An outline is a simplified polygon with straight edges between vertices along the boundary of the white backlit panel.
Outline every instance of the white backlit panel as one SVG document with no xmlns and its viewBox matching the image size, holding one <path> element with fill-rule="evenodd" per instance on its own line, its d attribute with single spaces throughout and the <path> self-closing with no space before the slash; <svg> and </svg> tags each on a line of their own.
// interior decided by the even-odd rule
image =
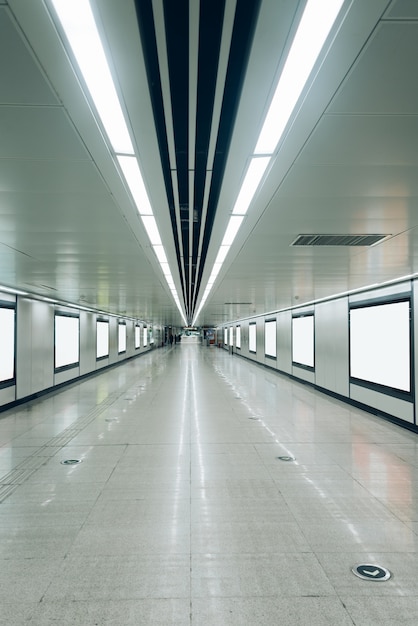
<svg viewBox="0 0 418 626">
<path fill-rule="evenodd" d="M 269 320 L 265 322 L 265 355 L 276 358 L 277 354 L 276 341 L 276 320 Z"/>
<path fill-rule="evenodd" d="M 79 318 L 65 315 L 55 314 L 55 368 L 58 368 L 78 364 L 79 360 Z"/>
<path fill-rule="evenodd" d="M 224 328 L 224 344 L 227 345 L 228 343 L 228 329 L 226 328 Z"/>
<path fill-rule="evenodd" d="M 310 367 L 314 367 L 314 315 L 308 315 L 303 317 L 296 317 L 292 318 L 292 362 Z"/>
<path fill-rule="evenodd" d="M 6 308 L 0 307 L 0 343 L 1 347 L 0 354 L 0 382 L 10 380 L 14 378 L 15 335 L 15 308 Z"/>
<path fill-rule="evenodd" d="M 118 353 L 121 353 L 126 351 L 126 324 L 118 324 Z"/>
<path fill-rule="evenodd" d="M 236 326 L 236 346 L 237 348 L 241 348 L 241 326 Z"/>
<path fill-rule="evenodd" d="M 96 326 L 96 358 L 101 358 L 105 357 L 109 355 L 109 323 L 105 321 L 97 321 Z"/>
<path fill-rule="evenodd" d="M 256 352 L 256 324 L 254 323 L 249 325 L 249 351 L 252 352 Z"/>
<path fill-rule="evenodd" d="M 143 330 L 143 344 L 144 348 L 146 345 L 147 347 L 148 341 L 147 327 L 144 327 Z"/>
<path fill-rule="evenodd" d="M 229 345 L 232 346 L 233 346 L 233 329 L 232 325 L 229 329 Z"/>
<path fill-rule="evenodd" d="M 355 378 L 408 392 L 410 391 L 410 369 L 411 365 L 410 342 L 410 301 L 383 304 L 350 309 L 350 375 Z"/>
<path fill-rule="evenodd" d="M 135 349 L 140 348 L 140 338 L 141 330 L 140 326 L 135 326 Z"/>
</svg>

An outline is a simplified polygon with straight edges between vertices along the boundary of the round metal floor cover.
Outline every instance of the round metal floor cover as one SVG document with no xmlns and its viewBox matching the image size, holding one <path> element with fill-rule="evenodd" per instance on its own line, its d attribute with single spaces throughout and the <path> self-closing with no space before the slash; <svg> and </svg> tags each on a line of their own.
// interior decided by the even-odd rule
<svg viewBox="0 0 418 626">
<path fill-rule="evenodd" d="M 364 580 L 383 581 L 388 580 L 391 576 L 390 571 L 383 567 L 372 564 L 358 564 L 352 568 L 352 572 L 358 577 Z"/>
<path fill-rule="evenodd" d="M 79 459 L 68 459 L 61 461 L 61 464 L 67 465 L 71 465 L 81 463 L 81 460 Z"/>
<path fill-rule="evenodd" d="M 260 418 L 259 418 L 255 416 L 251 416 L 247 419 L 255 420 L 256 421 L 260 421 Z"/>
<path fill-rule="evenodd" d="M 112 418 L 106 418 L 105 421 L 108 422 L 112 422 L 119 421 L 119 418 L 114 417 Z"/>
<path fill-rule="evenodd" d="M 280 456 L 276 458 L 279 460 L 288 462 L 291 461 L 295 461 L 296 459 L 294 457 L 290 456 Z"/>
</svg>

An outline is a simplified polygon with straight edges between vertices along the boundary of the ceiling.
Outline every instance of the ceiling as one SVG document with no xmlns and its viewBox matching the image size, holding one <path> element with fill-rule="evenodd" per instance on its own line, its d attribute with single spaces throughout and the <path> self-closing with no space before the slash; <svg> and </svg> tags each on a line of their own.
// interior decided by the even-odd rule
<svg viewBox="0 0 418 626">
<path fill-rule="evenodd" d="M 196 323 L 210 326 L 249 315 L 278 310 L 418 272 L 418 5 L 417 0 L 348 0 L 319 60 Z M 175 283 L 189 322 L 199 306 L 285 57 L 306 0 L 176 0 L 91 0 Z M 69 52 L 59 34 L 48 0 L 0 0 L 0 285 L 103 311 L 168 325 L 184 325 L 126 185 Z M 388 235 L 374 246 L 291 246 L 300 234 Z"/>
</svg>

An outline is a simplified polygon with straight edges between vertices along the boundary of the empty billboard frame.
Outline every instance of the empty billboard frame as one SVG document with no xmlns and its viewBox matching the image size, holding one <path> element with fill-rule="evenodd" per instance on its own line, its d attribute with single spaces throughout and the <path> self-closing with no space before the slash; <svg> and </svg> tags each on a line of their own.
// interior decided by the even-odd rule
<svg viewBox="0 0 418 626">
<path fill-rule="evenodd" d="M 14 303 L 4 302 L 0 302 L 0 344 L 1 348 L 0 353 L 0 387 L 12 386 L 15 382 L 15 344 L 16 331 L 15 327 L 16 319 L 16 311 Z"/>
<path fill-rule="evenodd" d="M 303 314 L 292 316 L 292 361 L 293 365 L 297 365 L 306 369 L 313 370 L 315 365 L 314 344 L 314 314 L 312 313 Z"/>
<path fill-rule="evenodd" d="M 277 323 L 276 319 L 265 320 L 265 331 L 264 335 L 265 351 L 265 356 L 271 358 L 277 358 L 277 338 L 276 340 L 277 332 Z"/>
<path fill-rule="evenodd" d="M 141 328 L 141 326 L 137 324 L 136 326 L 135 324 L 135 339 L 134 337 L 135 345 L 135 349 L 139 349 L 140 347 Z"/>
<path fill-rule="evenodd" d="M 411 317 L 411 300 L 409 296 L 396 298 L 392 297 L 350 304 L 349 343 L 349 350 L 350 382 L 397 396 L 410 398 L 412 391 L 412 340 Z"/>
<path fill-rule="evenodd" d="M 242 326 L 238 325 L 236 327 L 236 347 L 237 349 L 241 349 L 241 327 Z"/>
<path fill-rule="evenodd" d="M 55 371 L 77 366 L 79 365 L 79 347 L 80 321 L 78 315 L 56 311 L 54 318 L 54 365 Z"/>
<path fill-rule="evenodd" d="M 256 322 L 251 322 L 253 323 L 249 323 L 249 351 L 253 353 L 256 353 L 257 348 L 256 341 L 257 337 L 256 332 L 257 328 L 256 326 Z"/>
<path fill-rule="evenodd" d="M 118 322 L 118 354 L 125 353 L 126 351 L 126 343 L 127 333 L 126 322 Z"/>
<path fill-rule="evenodd" d="M 109 320 L 102 320 L 98 319 L 96 322 L 96 360 L 107 358 L 109 355 Z"/>
</svg>

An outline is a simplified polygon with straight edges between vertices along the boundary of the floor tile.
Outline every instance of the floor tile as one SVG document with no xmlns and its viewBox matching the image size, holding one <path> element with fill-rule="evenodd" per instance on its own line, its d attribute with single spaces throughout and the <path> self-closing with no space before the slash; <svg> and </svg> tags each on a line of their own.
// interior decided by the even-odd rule
<svg viewBox="0 0 418 626">
<path fill-rule="evenodd" d="M 32 622 L 34 626 L 55 626 L 55 624 L 92 626 L 190 626 L 190 600 L 178 599 L 141 599 L 139 600 L 109 600 L 74 602 L 44 602 L 38 606 L 33 615 Z"/>
<path fill-rule="evenodd" d="M 360 598 L 344 597 L 342 599 L 347 611 L 352 618 L 355 626 L 368 626 L 381 624 L 383 626 L 415 626 L 418 622 L 418 597 L 364 597 Z"/>
<path fill-rule="evenodd" d="M 73 555 L 67 558 L 62 568 L 57 574 L 47 591 L 44 598 L 45 602 L 54 601 L 64 601 L 74 602 L 100 600 L 121 600 L 147 598 L 190 598 L 190 560 L 189 555 L 172 555 L 158 554 L 158 556 L 138 554 L 118 556 L 81 556 Z"/>
<path fill-rule="evenodd" d="M 50 559 L 41 557 L 37 558 L 18 557 L 16 553 L 16 557 L 12 557 L 4 559 L 0 557 L 0 607 L 1 605 L 0 618 L 4 618 L 4 607 L 11 604 L 16 607 L 16 612 L 21 605 L 40 602 L 49 586 L 59 572 L 63 565 L 64 559 L 60 558 Z M 29 613 L 32 609 L 28 606 Z"/>
<path fill-rule="evenodd" d="M 288 599 L 256 598 L 226 598 L 194 599 L 192 606 L 192 626 L 244 626 L 272 626 L 276 624 L 285 624 L 295 626 L 349 626 L 353 626 L 353 622 L 340 600 L 335 598 L 292 598 Z"/>
<path fill-rule="evenodd" d="M 253 554 L 269 552 L 273 553 L 296 552 L 308 552 L 312 550 L 299 527 L 296 523 L 286 522 L 269 523 L 265 522 L 229 522 L 192 524 L 192 552 L 196 553 L 227 554 L 244 552 Z"/>
<path fill-rule="evenodd" d="M 307 553 L 298 554 L 290 553 L 280 554 L 217 554 L 197 555 L 192 558 L 192 598 L 233 597 L 270 597 L 274 598 L 288 596 L 324 596 L 335 595 L 335 591 L 318 562 L 315 555 Z"/>
</svg>

